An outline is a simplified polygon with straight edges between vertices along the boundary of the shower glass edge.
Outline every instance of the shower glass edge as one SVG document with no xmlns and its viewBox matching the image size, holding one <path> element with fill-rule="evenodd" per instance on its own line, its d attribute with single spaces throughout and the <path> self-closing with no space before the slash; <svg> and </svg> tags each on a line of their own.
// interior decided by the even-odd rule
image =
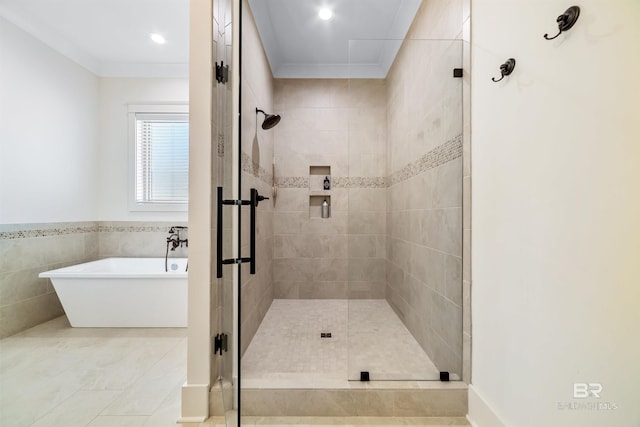
<svg viewBox="0 0 640 427">
<path fill-rule="evenodd" d="M 215 95 L 212 100 L 214 111 L 212 122 L 216 124 L 212 142 L 214 146 L 213 155 L 217 157 L 218 174 L 216 187 L 222 187 L 222 200 L 241 200 L 240 193 L 241 156 L 240 154 L 238 113 L 240 95 L 239 76 L 239 56 L 240 0 L 212 0 L 214 10 L 213 27 L 214 60 L 216 67 L 223 64 L 228 71 L 227 81 L 219 81 L 214 76 Z M 218 354 L 212 354 L 212 372 L 218 372 L 218 377 L 212 379 L 212 383 L 219 388 L 212 391 L 210 410 L 212 416 L 224 416 L 226 426 L 239 426 L 239 374 L 238 363 L 240 331 L 238 325 L 240 264 L 222 264 L 222 278 L 214 279 L 212 293 L 214 300 L 211 320 L 214 334 L 219 334 L 223 345 Z M 223 205 L 222 210 L 222 259 L 239 258 L 239 236 L 243 212 L 236 205 Z M 211 223 L 212 234 L 217 232 L 216 224 Z M 217 207 L 217 195 L 211 197 Z M 217 263 L 212 260 L 214 270 Z M 216 277 L 215 270 L 211 277 Z"/>
</svg>

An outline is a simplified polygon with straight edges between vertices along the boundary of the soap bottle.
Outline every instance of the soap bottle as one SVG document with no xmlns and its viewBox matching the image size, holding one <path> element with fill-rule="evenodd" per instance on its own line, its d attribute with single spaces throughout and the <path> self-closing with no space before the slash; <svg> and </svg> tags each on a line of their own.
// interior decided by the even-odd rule
<svg viewBox="0 0 640 427">
<path fill-rule="evenodd" d="M 323 186 L 324 190 L 329 190 L 330 188 L 330 181 L 328 177 L 329 176 L 325 176 L 324 182 Z"/>
<path fill-rule="evenodd" d="M 329 218 L 329 205 L 326 199 L 324 199 L 321 209 L 321 217 L 324 218 Z"/>
</svg>

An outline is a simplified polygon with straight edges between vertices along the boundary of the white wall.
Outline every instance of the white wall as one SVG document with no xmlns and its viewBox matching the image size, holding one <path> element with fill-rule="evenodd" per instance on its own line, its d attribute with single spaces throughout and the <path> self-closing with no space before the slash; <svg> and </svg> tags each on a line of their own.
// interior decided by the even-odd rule
<svg viewBox="0 0 640 427">
<path fill-rule="evenodd" d="M 128 108 L 128 104 L 188 103 L 188 79 L 99 78 L 0 17 L 0 176 L 0 223 L 38 223 L 98 220 L 110 221 L 143 220 L 166 221 L 187 221 L 187 212 L 130 212 L 128 203 L 129 191 Z"/>
<path fill-rule="evenodd" d="M 128 105 L 133 104 L 188 104 L 189 94 L 188 79 L 134 78 L 101 78 L 100 83 L 100 143 L 98 171 L 99 177 L 98 192 L 99 220 L 112 221 L 132 221 L 145 220 L 168 221 L 187 221 L 187 212 L 141 212 L 129 211 L 129 164 Z"/>
<path fill-rule="evenodd" d="M 216 258 L 216 247 L 212 241 L 214 236 L 211 231 L 213 184 L 217 171 L 211 143 L 213 135 L 217 134 L 217 120 L 212 120 L 216 86 L 212 84 L 213 54 L 217 48 L 210 34 L 214 34 L 212 21 L 213 11 L 213 2 L 206 0 L 190 0 L 190 62 L 189 66 L 190 84 L 189 92 L 190 96 L 190 141 L 189 152 L 190 156 L 189 219 L 190 232 L 188 297 L 187 382 L 182 386 L 180 422 L 204 421 L 209 415 L 209 394 L 212 370 L 216 365 L 212 363 L 211 346 L 212 329 L 217 318 L 217 292 L 210 292 L 216 279 L 212 278 L 212 260 Z"/>
<path fill-rule="evenodd" d="M 582 13 L 575 27 L 552 42 L 542 39 L 544 33 L 556 34 L 556 19 L 571 3 L 531 0 L 472 0 L 472 175 L 473 189 L 472 224 L 473 338 L 470 418 L 480 426 L 496 427 L 480 410 L 489 408 L 508 426 L 640 426 L 639 379 L 640 342 L 638 338 L 640 287 L 636 276 L 640 255 L 640 134 L 637 103 L 640 96 L 640 3 L 636 0 L 581 0 Z M 619 408 L 612 411 L 558 410 L 558 403 L 586 402 L 614 402 Z M 602 383 L 601 399 L 573 399 L 573 383 Z M 518 61 L 513 75 L 496 84 L 489 79 L 498 74 L 498 66 L 511 56 Z"/>
<path fill-rule="evenodd" d="M 6 224 L 95 220 L 97 214 L 96 193 L 97 177 L 94 170 L 97 157 L 98 78 L 78 65 L 62 56 L 0 17 L 0 223 Z"/>
</svg>

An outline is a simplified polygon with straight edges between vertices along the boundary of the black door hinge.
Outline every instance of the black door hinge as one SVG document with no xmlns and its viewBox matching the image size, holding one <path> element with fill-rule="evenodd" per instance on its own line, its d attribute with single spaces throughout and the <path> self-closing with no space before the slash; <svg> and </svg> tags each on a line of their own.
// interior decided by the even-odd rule
<svg viewBox="0 0 640 427">
<path fill-rule="evenodd" d="M 227 342 L 228 342 L 228 338 L 227 334 L 223 333 L 219 334 L 217 334 L 214 338 L 214 349 L 213 353 L 222 355 L 223 350 L 224 352 L 228 351 Z"/>
<path fill-rule="evenodd" d="M 216 61 L 216 81 L 219 83 L 225 84 L 228 80 L 228 76 L 229 66 L 224 64 L 223 60 L 222 62 L 221 60 L 220 66 Z"/>
</svg>

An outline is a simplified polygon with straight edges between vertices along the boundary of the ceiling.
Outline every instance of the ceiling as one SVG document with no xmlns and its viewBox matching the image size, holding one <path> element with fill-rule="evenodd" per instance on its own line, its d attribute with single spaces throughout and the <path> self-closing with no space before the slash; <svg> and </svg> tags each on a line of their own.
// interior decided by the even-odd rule
<svg viewBox="0 0 640 427">
<path fill-rule="evenodd" d="M 105 77 L 188 77 L 189 0 L 0 0 L 0 15 L 51 47 L 98 75 Z M 394 58 L 422 0 L 249 0 L 274 77 L 305 78 L 384 78 Z M 318 11 L 323 5 L 333 8 L 334 17 L 328 21 L 319 20 Z M 162 34 L 168 42 L 163 45 L 154 44 L 149 38 L 149 32 Z"/>
<path fill-rule="evenodd" d="M 385 78 L 388 71 L 420 5 L 422 0 L 248 0 L 274 76 L 280 78 Z M 323 7 L 330 7 L 334 13 L 332 20 L 324 21 L 319 18 L 318 11 Z"/>
<path fill-rule="evenodd" d="M 51 47 L 98 75 L 105 77 L 188 77 L 189 7 L 189 0 L 0 0 L 0 15 Z M 164 36 L 167 42 L 161 46 L 149 40 L 149 33 L 158 33 Z"/>
</svg>

